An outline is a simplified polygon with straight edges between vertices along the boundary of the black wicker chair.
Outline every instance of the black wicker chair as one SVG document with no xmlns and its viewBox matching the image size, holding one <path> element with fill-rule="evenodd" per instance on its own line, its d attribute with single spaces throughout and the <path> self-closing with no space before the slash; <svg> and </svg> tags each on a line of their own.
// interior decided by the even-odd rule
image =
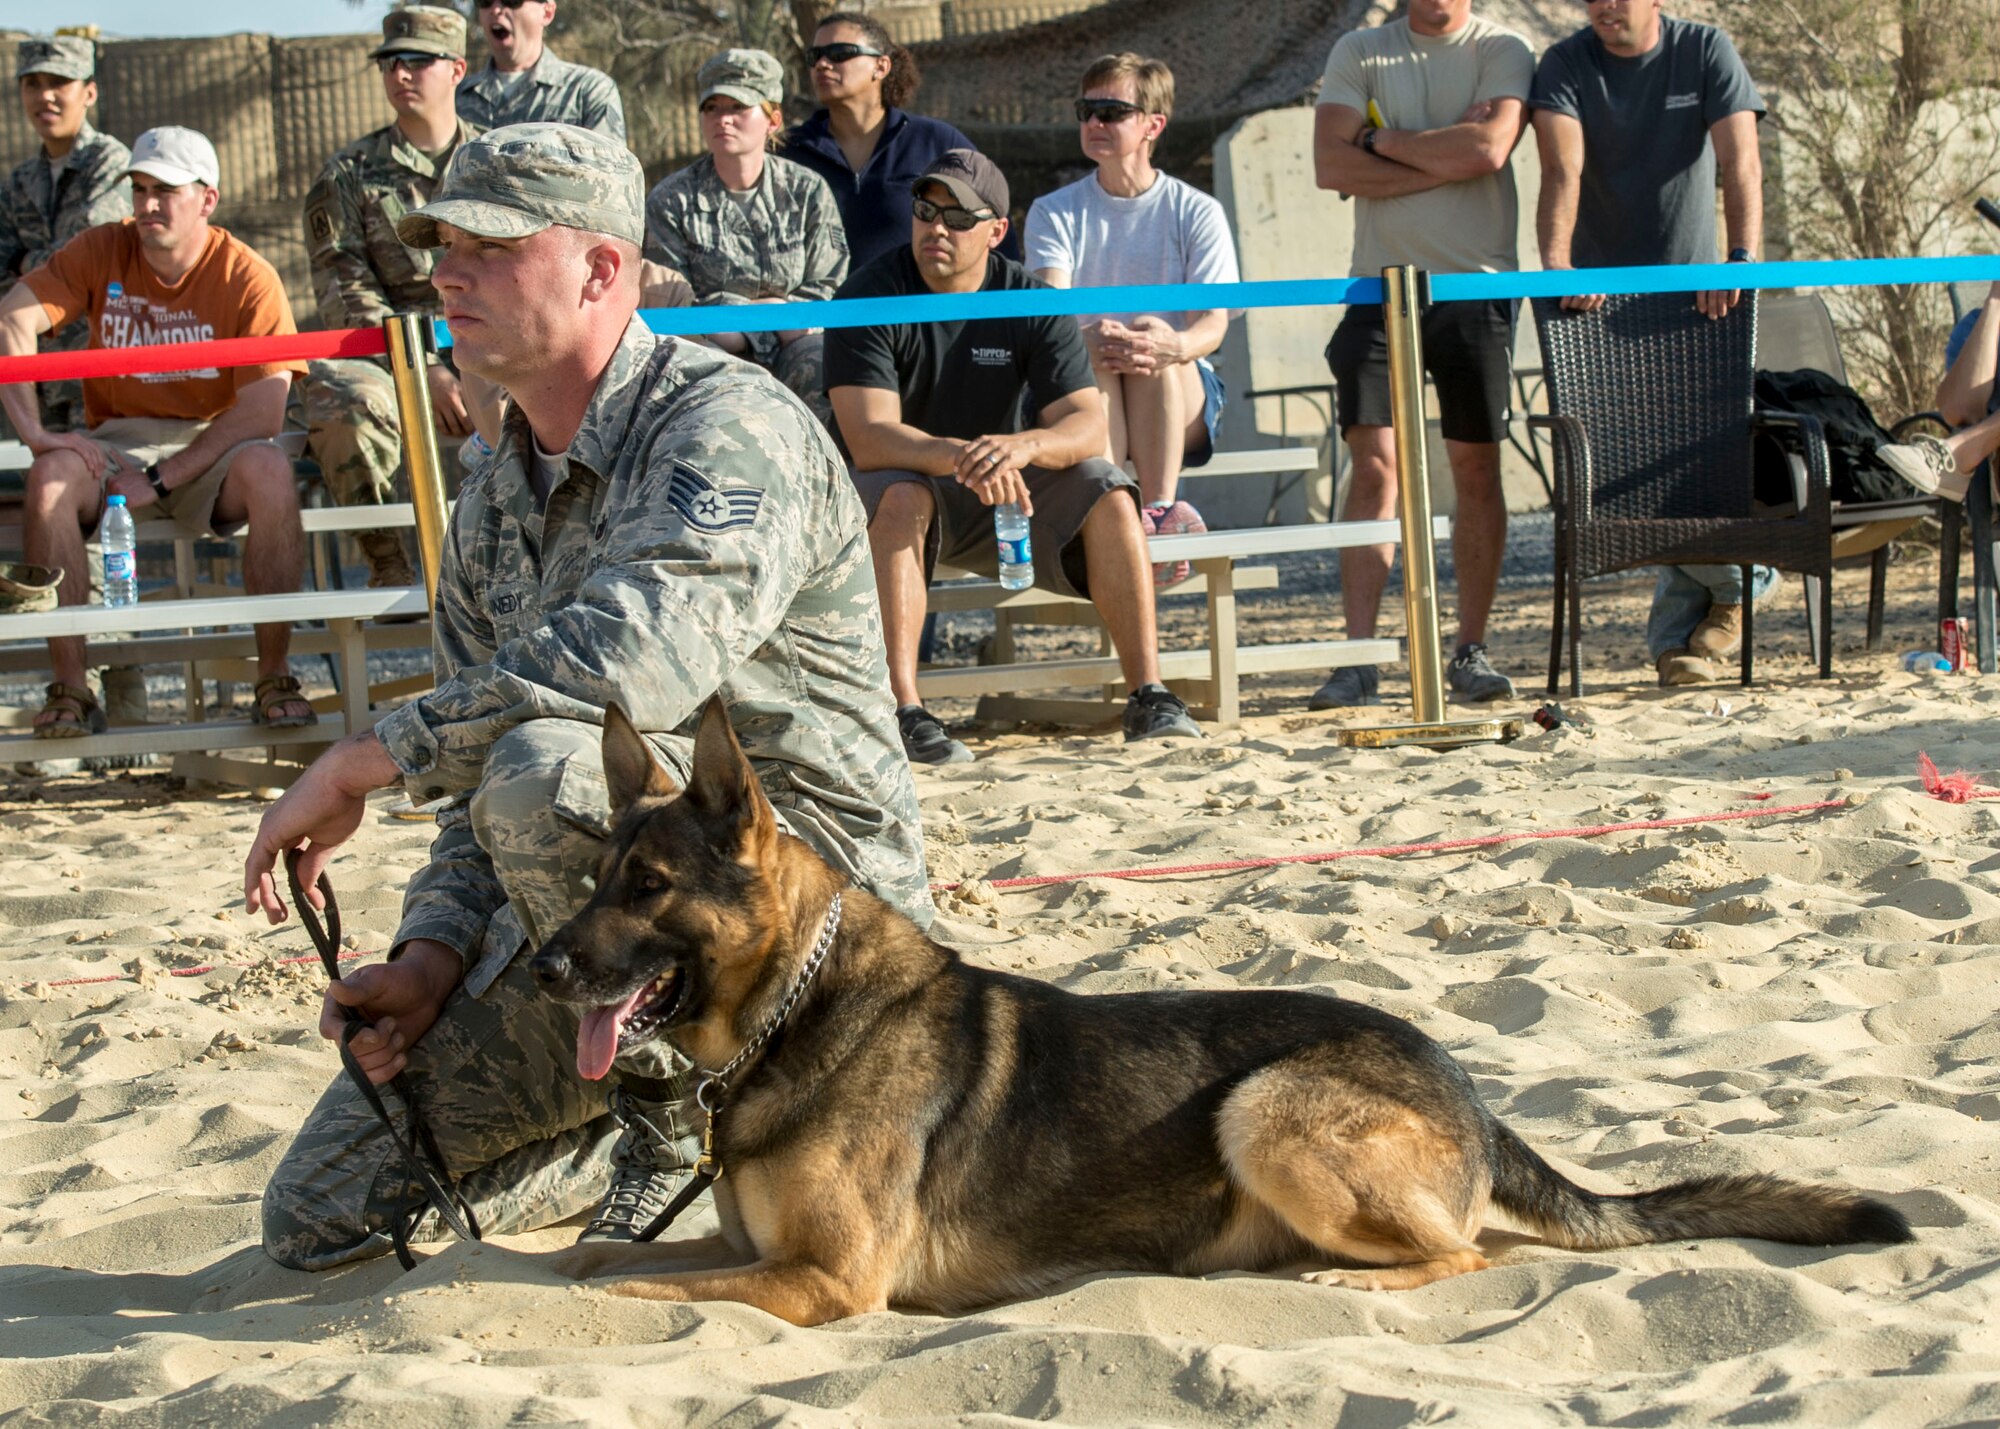
<svg viewBox="0 0 2000 1429">
<path fill-rule="evenodd" d="M 1748 291 L 1728 316 L 1716 321 L 1699 314 L 1689 293 L 1611 296 L 1595 313 L 1567 312 L 1553 299 L 1535 299 L 1534 312 L 1544 356 L 1550 415 L 1529 420 L 1551 434 L 1556 476 L 1556 559 L 1549 692 L 1558 689 L 1566 626 L 1570 648 L 1571 695 L 1581 694 L 1581 583 L 1592 576 L 1665 563 L 1742 565 L 1747 588 L 1753 564 L 1805 574 L 1810 582 L 1809 621 L 1823 679 L 1831 676 L 1831 533 L 1828 453 L 1819 423 L 1811 417 L 1753 412 L 1758 300 Z M 1803 477 L 1793 516 L 1753 513 L 1753 439 L 1760 430 L 1780 434 L 1803 459 Z M 1745 685 L 1752 679 L 1752 611 L 1745 602 L 1741 672 Z"/>
</svg>

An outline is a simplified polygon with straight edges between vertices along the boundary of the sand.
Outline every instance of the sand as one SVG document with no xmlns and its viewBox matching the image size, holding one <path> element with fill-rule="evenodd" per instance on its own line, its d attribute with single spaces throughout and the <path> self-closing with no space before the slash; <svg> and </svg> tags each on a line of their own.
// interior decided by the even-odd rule
<svg viewBox="0 0 2000 1429">
<path fill-rule="evenodd" d="M 1796 635 L 1775 622 L 1768 684 L 1660 693 L 1627 664 L 1578 705 L 1591 723 L 1479 750 L 1349 753 L 1332 740 L 1344 717 L 1292 715 L 1300 689 L 1266 691 L 1253 718 L 1196 746 L 1126 748 L 1103 732 L 974 737 L 979 763 L 920 775 L 933 873 L 952 879 L 1217 860 L 1736 810 L 1840 798 L 1840 809 L 1766 820 L 1140 883 L 1103 880 L 942 900 L 937 933 L 976 960 L 1090 991 L 1308 985 L 1408 1016 L 1453 1050 L 1497 1112 L 1572 1176 L 1606 1191 L 1719 1172 L 1773 1171 L 1864 1186 L 1904 1210 L 1920 1234 L 1913 1246 L 1807 1249 L 1745 1239 L 1582 1254 L 1523 1243 L 1487 1270 L 1407 1293 L 1375 1295 L 1303 1284 L 1293 1275 L 1109 1276 L 960 1318 L 888 1313 L 803 1332 L 740 1305 L 643 1305 L 562 1283 L 520 1252 L 557 1246 L 565 1232 L 438 1249 L 407 1275 L 390 1258 L 316 1277 L 280 1269 L 257 1246 L 263 1180 L 337 1064 L 313 1029 L 320 976 L 296 923 L 272 932 L 231 911 L 259 802 L 145 776 L 0 782 L 0 1411 L 10 1423 L 750 1423 L 965 1422 L 1407 1424 L 1951 1424 L 2000 1420 L 2000 802 L 1940 803 L 1917 787 L 1917 751 L 2000 782 L 2000 681 L 1912 677 L 1847 647 L 1834 683 L 1806 679 Z M 335 872 L 356 948 L 383 950 L 430 829 L 389 817 L 386 795 Z M 1516 669 L 1532 663 L 1538 608 L 1510 614 Z M 1632 625 L 1640 596 L 1628 587 L 1598 630 Z"/>
</svg>

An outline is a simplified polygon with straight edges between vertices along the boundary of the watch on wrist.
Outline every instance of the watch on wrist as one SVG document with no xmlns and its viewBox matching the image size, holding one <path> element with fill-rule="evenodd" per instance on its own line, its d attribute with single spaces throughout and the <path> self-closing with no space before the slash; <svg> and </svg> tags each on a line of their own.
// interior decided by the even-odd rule
<svg viewBox="0 0 2000 1429">
<path fill-rule="evenodd" d="M 1746 248 L 1739 247 L 1729 250 L 1727 261 L 1731 263 L 1746 263 L 1754 261 L 1754 256 L 1750 250 Z"/>
<path fill-rule="evenodd" d="M 1378 127 L 1370 126 L 1362 130 L 1360 138 L 1360 146 L 1372 156 L 1378 156 L 1376 150 L 1376 138 L 1379 132 Z"/>
<path fill-rule="evenodd" d="M 163 501 L 168 494 L 168 490 L 159 471 L 158 463 L 147 465 L 143 474 L 154 494 L 156 499 Z"/>
</svg>

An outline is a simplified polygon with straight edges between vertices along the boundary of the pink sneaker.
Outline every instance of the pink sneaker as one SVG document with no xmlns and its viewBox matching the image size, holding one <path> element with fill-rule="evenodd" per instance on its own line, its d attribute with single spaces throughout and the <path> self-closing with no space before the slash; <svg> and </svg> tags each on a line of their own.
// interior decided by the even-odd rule
<svg viewBox="0 0 2000 1429">
<path fill-rule="evenodd" d="M 1177 500 L 1173 502 L 1142 507 L 1142 523 L 1148 535 L 1194 534 L 1206 532 L 1208 528 L 1197 510 L 1186 501 Z M 1156 587 L 1163 589 L 1187 580 L 1192 572 L 1187 560 L 1154 563 L 1153 574 Z"/>
</svg>

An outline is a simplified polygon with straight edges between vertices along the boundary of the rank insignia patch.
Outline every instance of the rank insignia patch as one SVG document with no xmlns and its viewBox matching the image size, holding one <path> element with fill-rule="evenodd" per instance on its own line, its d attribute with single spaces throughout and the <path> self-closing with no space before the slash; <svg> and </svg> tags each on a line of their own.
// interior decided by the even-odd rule
<svg viewBox="0 0 2000 1429">
<path fill-rule="evenodd" d="M 676 463 L 667 494 L 668 503 L 688 525 L 707 534 L 753 526 L 765 493 L 756 487 L 718 488 L 691 468 Z"/>
</svg>

